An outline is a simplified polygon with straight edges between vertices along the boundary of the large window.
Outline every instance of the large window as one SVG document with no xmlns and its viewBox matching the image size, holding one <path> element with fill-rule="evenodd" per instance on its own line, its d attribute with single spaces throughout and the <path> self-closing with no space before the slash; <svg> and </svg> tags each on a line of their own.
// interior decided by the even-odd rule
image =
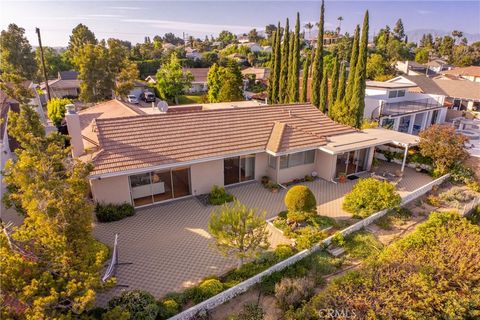
<svg viewBox="0 0 480 320">
<path fill-rule="evenodd" d="M 190 195 L 190 172 L 189 168 L 182 168 L 178 169 L 156 171 L 130 176 L 130 180 L 131 194 L 133 202 L 136 207 L 166 200 Z"/>
<path fill-rule="evenodd" d="M 237 157 L 233 157 L 224 159 L 224 184 L 227 185 L 247 181 L 255 179 L 255 155 L 250 155 Z"/>
<path fill-rule="evenodd" d="M 388 98 L 394 98 L 401 97 L 405 96 L 405 90 L 390 90 L 388 94 Z"/>
<path fill-rule="evenodd" d="M 268 157 L 268 164 L 270 168 L 276 169 L 276 167 L 277 157 L 270 155 Z"/>
<path fill-rule="evenodd" d="M 310 150 L 308 151 L 295 153 L 287 155 L 281 156 L 280 157 L 280 169 L 283 169 L 297 166 L 306 164 L 310 164 L 314 163 L 315 157 L 315 150 Z"/>
</svg>

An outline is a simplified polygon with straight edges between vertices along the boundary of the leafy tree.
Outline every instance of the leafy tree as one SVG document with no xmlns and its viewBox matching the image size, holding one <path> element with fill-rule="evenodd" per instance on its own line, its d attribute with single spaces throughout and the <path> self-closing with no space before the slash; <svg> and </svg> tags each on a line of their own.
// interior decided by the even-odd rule
<svg viewBox="0 0 480 320">
<path fill-rule="evenodd" d="M 217 39 L 218 42 L 219 40 L 222 44 L 222 47 L 226 47 L 228 45 L 236 42 L 237 38 L 235 35 L 228 31 L 224 30 L 222 31 L 221 31 Z"/>
<path fill-rule="evenodd" d="M 0 72 L 3 74 L 14 74 L 30 80 L 35 74 L 37 66 L 36 65 L 34 53 L 30 44 L 25 36 L 25 29 L 19 27 L 15 24 L 9 24 L 7 30 L 2 30 L 0 34 Z"/>
<path fill-rule="evenodd" d="M 262 250 L 267 249 L 269 245 L 268 240 L 269 234 L 266 221 L 266 212 L 258 213 L 254 210 L 247 207 L 236 200 L 232 206 L 225 205 L 217 209 L 211 214 L 208 227 L 210 232 L 215 240 L 217 249 L 226 256 L 234 255 L 239 261 L 240 267 L 246 259 L 256 257 Z"/>
<path fill-rule="evenodd" d="M 347 33 L 345 33 L 337 42 L 329 46 L 329 50 L 332 54 L 336 56 L 339 61 L 339 62 L 344 61 L 349 61 L 352 50 L 353 38 Z"/>
<path fill-rule="evenodd" d="M 480 240 L 480 228 L 454 212 L 445 213 L 432 213 L 427 221 L 417 227 L 415 231 L 383 250 L 378 257 L 370 258 L 361 269 L 347 273 L 331 283 L 302 310 L 308 314 L 312 314 L 312 318 L 318 318 L 316 311 L 324 309 L 348 310 L 360 319 L 376 318 L 385 319 L 478 319 L 479 299 L 478 275 L 480 271 L 480 256 L 478 252 L 478 244 Z"/>
<path fill-rule="evenodd" d="M 172 54 L 169 62 L 161 66 L 156 75 L 157 79 L 157 87 L 161 96 L 165 100 L 174 100 L 176 105 L 178 103 L 178 97 L 184 93 L 186 89 L 190 87 L 193 80 L 193 75 L 189 72 L 183 72 L 182 68 L 177 57 L 176 53 Z"/>
<path fill-rule="evenodd" d="M 454 42 L 455 42 L 453 38 L 447 35 L 443 37 L 441 44 L 439 48 L 439 51 L 442 56 L 448 57 L 448 58 L 450 62 L 453 61 L 453 54 Z"/>
<path fill-rule="evenodd" d="M 388 62 L 382 55 L 377 53 L 373 53 L 368 57 L 366 69 L 366 75 L 367 79 L 379 81 L 384 81 L 392 77 L 393 77 L 394 73 L 390 66 Z"/>
<path fill-rule="evenodd" d="M 169 33 L 165 33 L 162 39 L 163 42 L 165 43 L 169 43 L 175 45 L 182 45 L 184 44 L 184 40 L 182 38 L 178 37 L 174 34 L 170 32 Z"/>
<path fill-rule="evenodd" d="M 423 35 L 421 40 L 420 41 L 419 46 L 423 48 L 433 48 L 434 46 L 434 42 L 433 37 L 431 33 L 429 33 Z"/>
<path fill-rule="evenodd" d="M 380 181 L 373 178 L 367 178 L 365 179 L 360 179 L 352 189 L 352 191 L 345 196 L 343 202 L 343 209 L 348 212 L 349 212 L 358 217 L 364 218 L 376 212 L 389 208 L 395 208 L 399 206 L 401 202 L 401 198 L 393 184 L 387 181 Z"/>
<path fill-rule="evenodd" d="M 89 44 L 96 45 L 98 42 L 94 34 L 87 26 L 82 24 L 78 24 L 72 31 L 69 41 L 67 49 L 68 51 L 68 55 L 73 62 L 79 51 L 84 45 Z"/>
<path fill-rule="evenodd" d="M 228 65 L 221 70 L 221 85 L 220 89 L 218 93 L 218 98 L 219 102 L 223 102 L 243 100 L 243 92 L 241 88 L 243 83 L 242 76 L 238 64 L 234 61 L 229 61 Z"/>
<path fill-rule="evenodd" d="M 415 61 L 423 64 L 426 63 L 428 63 L 429 59 L 429 54 L 430 50 L 427 48 L 419 48 L 415 53 Z"/>
<path fill-rule="evenodd" d="M 5 197 L 17 202 L 24 211 L 25 217 L 23 224 L 0 235 L 2 263 L 0 270 L 0 279 L 2 283 L 2 298 L 6 297 L 25 308 L 24 316 L 28 319 L 70 319 L 93 307 L 95 302 L 95 289 L 101 288 L 100 271 L 108 253 L 108 249 L 96 241 L 91 234 L 93 207 L 88 200 L 89 185 L 88 178 L 90 166 L 80 161 L 70 159 L 70 148 L 64 148 L 64 139 L 59 133 L 52 133 L 47 136 L 36 112 L 28 106 L 22 104 L 20 113 L 9 113 L 9 125 L 10 133 L 22 146 L 16 150 L 17 160 L 7 162 L 5 173 L 5 183 L 15 186 L 14 191 L 10 188 Z M 2 304 L 2 312 L 12 315 L 15 311 L 8 305 Z"/>
<path fill-rule="evenodd" d="M 420 153 L 424 156 L 432 158 L 436 172 L 438 175 L 445 174 L 453 166 L 467 158 L 468 158 L 468 153 L 465 149 L 465 143 L 468 139 L 464 135 L 456 133 L 454 128 L 452 126 L 435 124 L 420 132 L 420 141 L 419 143 Z"/>
<path fill-rule="evenodd" d="M 250 42 L 258 42 L 263 38 L 257 31 L 255 27 L 254 29 L 250 30 L 248 34 L 248 38 Z"/>
<path fill-rule="evenodd" d="M 64 98 L 52 98 L 47 104 L 48 116 L 51 121 L 58 127 L 60 126 L 66 112 L 66 110 L 65 106 L 72 103 L 71 100 Z"/>
<path fill-rule="evenodd" d="M 311 94 L 311 102 L 314 106 L 319 107 L 320 101 L 320 88 L 322 79 L 323 71 L 323 44 L 324 22 L 324 0 L 322 0 L 320 15 L 320 19 L 318 25 L 319 29 L 317 39 L 317 44 L 313 60 L 312 71 Z"/>
<path fill-rule="evenodd" d="M 118 72 L 115 83 L 114 90 L 115 95 L 120 97 L 125 96 L 134 88 L 135 84 L 135 80 L 139 78 L 139 72 L 136 64 L 126 59 L 122 63 L 122 68 Z"/>
<path fill-rule="evenodd" d="M 399 41 L 403 41 L 405 37 L 404 27 L 403 23 L 401 19 L 398 19 L 393 30 L 395 36 Z"/>
<path fill-rule="evenodd" d="M 265 26 L 265 34 L 267 35 L 267 39 L 269 39 L 273 37 L 274 36 L 274 32 L 278 29 L 277 28 L 274 24 L 269 24 Z"/>
<path fill-rule="evenodd" d="M 221 81 L 221 67 L 219 67 L 216 63 L 209 69 L 207 78 L 208 96 L 208 101 L 212 103 L 217 102 L 219 102 L 218 97 L 219 92 L 222 84 Z"/>
<path fill-rule="evenodd" d="M 284 30 L 284 34 L 281 53 L 281 62 L 279 84 L 279 95 L 278 102 L 283 103 L 288 102 L 288 77 L 289 65 L 290 37 L 289 24 L 289 20 L 287 17 L 286 21 L 286 25 Z"/>
<path fill-rule="evenodd" d="M 159 311 L 159 308 L 155 299 L 151 294 L 145 291 L 139 290 L 133 290 L 131 291 L 125 291 L 120 294 L 122 295 L 112 298 L 109 302 L 109 306 L 111 310 L 118 308 L 128 312 L 131 318 L 134 319 L 155 320 Z"/>
<path fill-rule="evenodd" d="M 300 102 L 307 102 L 307 93 L 308 83 L 310 64 L 310 52 L 307 52 L 304 62 L 302 70 L 303 70 L 302 81 L 302 86 Z"/>
<path fill-rule="evenodd" d="M 45 64 L 47 73 L 47 77 L 50 79 L 56 78 L 58 76 L 58 72 L 63 71 L 72 70 L 73 66 L 67 58 L 65 53 L 61 53 L 57 52 L 54 48 L 48 47 L 43 47 Z M 41 66 L 41 55 L 40 50 L 38 47 L 35 52 L 35 58 L 37 66 Z M 38 68 L 36 78 L 44 82 L 43 70 L 40 68 Z"/>
</svg>

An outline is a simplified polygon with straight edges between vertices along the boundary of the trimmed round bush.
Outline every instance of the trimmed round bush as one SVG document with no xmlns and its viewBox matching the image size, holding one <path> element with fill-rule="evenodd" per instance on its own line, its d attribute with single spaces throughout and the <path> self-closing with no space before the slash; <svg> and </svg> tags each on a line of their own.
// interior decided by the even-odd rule
<svg viewBox="0 0 480 320">
<path fill-rule="evenodd" d="M 109 308 L 113 309 L 118 306 L 128 311 L 132 319 L 155 320 L 157 316 L 159 309 L 156 301 L 154 297 L 149 293 L 145 291 L 141 290 L 124 291 L 120 296 L 112 298 L 109 302 Z"/>
<path fill-rule="evenodd" d="M 199 303 L 207 299 L 216 295 L 224 290 L 223 284 L 217 279 L 209 279 L 202 281 L 195 289 L 194 288 L 192 300 L 193 299 L 195 303 Z"/>
<path fill-rule="evenodd" d="M 316 208 L 316 200 L 314 195 L 310 189 L 306 186 L 302 185 L 298 185 L 289 189 L 285 197 L 285 204 L 289 212 L 315 212 Z"/>
<path fill-rule="evenodd" d="M 380 181 L 373 178 L 368 178 L 364 179 L 360 179 L 352 189 L 352 191 L 345 196 L 343 203 L 343 209 L 357 217 L 364 218 L 376 212 L 389 208 L 397 208 L 401 203 L 401 198 L 393 184 L 387 181 Z"/>
<path fill-rule="evenodd" d="M 135 214 L 134 208 L 131 204 L 127 203 L 119 204 L 111 204 L 97 203 L 95 209 L 96 216 L 99 222 L 111 222 L 120 220 L 127 217 L 132 216 Z"/>
</svg>

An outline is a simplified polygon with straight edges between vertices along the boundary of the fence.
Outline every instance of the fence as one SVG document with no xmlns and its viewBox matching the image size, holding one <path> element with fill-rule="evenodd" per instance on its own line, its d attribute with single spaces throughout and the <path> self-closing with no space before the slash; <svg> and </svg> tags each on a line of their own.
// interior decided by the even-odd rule
<svg viewBox="0 0 480 320">
<path fill-rule="evenodd" d="M 293 264 L 318 251 L 331 243 L 333 236 L 331 236 L 309 249 L 306 249 L 290 257 L 233 287 L 226 290 L 217 295 L 206 300 L 170 318 L 170 320 L 187 320 L 192 318 L 200 312 L 204 311 L 211 310 L 238 295 L 245 292 L 254 285 L 260 282 L 265 277 L 277 271 L 280 271 Z M 413 191 L 402 199 L 402 205 L 406 204 L 423 195 L 430 191 L 435 186 L 440 185 L 451 175 L 447 174 Z M 387 213 L 388 209 L 378 212 L 340 231 L 345 236 L 366 227 Z"/>
</svg>

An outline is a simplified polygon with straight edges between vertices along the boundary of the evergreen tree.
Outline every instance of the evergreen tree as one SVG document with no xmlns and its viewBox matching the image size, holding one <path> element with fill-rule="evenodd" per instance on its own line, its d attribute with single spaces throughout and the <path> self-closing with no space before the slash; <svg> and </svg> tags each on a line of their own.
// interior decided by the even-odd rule
<svg viewBox="0 0 480 320">
<path fill-rule="evenodd" d="M 207 92 L 208 101 L 211 103 L 219 102 L 218 98 L 218 94 L 220 90 L 221 86 L 221 79 L 220 68 L 217 63 L 214 63 L 209 69 L 207 77 L 207 81 L 208 93 Z"/>
<path fill-rule="evenodd" d="M 279 22 L 277 28 L 275 44 L 276 44 L 275 49 L 275 64 L 273 67 L 273 71 L 272 75 L 273 79 L 272 92 L 272 98 L 271 103 L 275 104 L 279 102 L 280 80 L 281 58 L 281 44 L 282 40 L 281 27 Z"/>
<path fill-rule="evenodd" d="M 289 21 L 287 17 L 286 24 L 284 32 L 284 37 L 282 49 L 281 54 L 281 61 L 279 87 L 279 92 L 278 103 L 285 103 L 288 98 L 288 87 L 289 53 L 290 48 L 289 44 L 290 44 L 289 40 L 290 36 L 289 27 Z"/>
<path fill-rule="evenodd" d="M 393 30 L 395 37 L 400 41 L 402 41 L 405 37 L 404 27 L 403 23 L 401 19 L 398 19 Z"/>
<path fill-rule="evenodd" d="M 294 48 L 294 32 L 290 32 L 289 41 L 289 52 L 288 56 L 289 58 L 288 65 L 287 82 L 286 93 L 286 97 L 284 103 L 288 103 L 293 102 L 291 98 L 291 90 L 292 72 L 293 72 L 292 68 L 293 64 Z"/>
<path fill-rule="evenodd" d="M 330 82 L 331 82 L 331 88 L 329 92 L 328 101 L 328 110 L 330 110 L 331 106 L 335 103 L 338 85 L 339 77 L 338 72 L 339 74 L 338 65 L 338 59 L 336 56 L 334 59 L 334 64 Z"/>
<path fill-rule="evenodd" d="M 346 83 L 345 81 L 346 69 L 345 63 L 340 63 L 340 69 L 339 74 L 338 85 L 335 99 L 335 103 L 329 105 L 328 115 L 332 120 L 337 121 L 341 120 L 343 111 L 345 103 L 344 99 Z"/>
<path fill-rule="evenodd" d="M 309 74 L 310 62 L 310 53 L 307 52 L 304 62 L 303 67 L 302 86 L 301 96 L 300 101 L 303 102 L 307 102 L 307 91 Z"/>
<path fill-rule="evenodd" d="M 365 14 L 363 23 L 361 41 L 360 40 L 358 59 L 355 70 L 355 75 L 354 88 L 352 94 L 351 100 L 349 106 L 350 115 L 354 121 L 350 122 L 354 127 L 360 128 L 361 127 L 365 105 L 366 74 L 366 69 L 368 49 L 369 16 L 368 9 Z"/>
<path fill-rule="evenodd" d="M 297 12 L 297 16 L 295 28 L 295 32 L 293 40 L 293 53 L 291 59 L 290 85 L 290 102 L 299 102 L 299 78 L 300 56 L 300 19 L 299 12 Z"/>
<path fill-rule="evenodd" d="M 355 30 L 353 43 L 352 48 L 352 52 L 350 61 L 349 65 L 349 69 L 346 87 L 345 94 L 345 100 L 347 103 L 350 101 L 353 89 L 354 84 L 355 68 L 358 58 L 359 42 L 359 26 L 357 25 Z"/>
<path fill-rule="evenodd" d="M 277 57 L 276 46 L 277 30 L 274 30 L 271 35 L 272 39 L 272 52 L 270 62 L 270 71 L 271 69 L 269 80 L 267 91 L 268 95 L 268 101 L 269 103 L 273 103 L 274 88 L 275 83 L 274 70 L 276 62 Z"/>
<path fill-rule="evenodd" d="M 241 72 L 238 65 L 236 61 L 228 61 L 227 67 L 223 68 L 220 79 L 221 85 L 220 89 L 218 93 L 218 98 L 219 102 L 225 102 L 242 100 L 244 99 L 243 94 L 241 87 L 243 82 Z"/>
<path fill-rule="evenodd" d="M 324 113 L 328 112 L 327 111 L 328 88 L 328 78 L 327 73 L 325 68 L 324 71 L 321 84 L 320 95 L 320 100 L 319 109 Z"/>
<path fill-rule="evenodd" d="M 25 36 L 25 29 L 19 27 L 15 24 L 9 24 L 7 30 L 2 30 L 0 34 L 0 65 L 1 73 L 12 73 L 27 79 L 31 79 L 35 74 L 37 67 L 35 59 L 35 54 L 32 50 L 32 48 L 28 40 Z"/>
<path fill-rule="evenodd" d="M 313 62 L 312 71 L 311 94 L 311 102 L 314 106 L 318 107 L 320 102 L 320 88 L 322 79 L 323 71 L 323 44 L 324 22 L 324 0 L 322 0 L 320 18 L 318 27 L 319 27 L 317 39 L 317 45 Z"/>
</svg>

